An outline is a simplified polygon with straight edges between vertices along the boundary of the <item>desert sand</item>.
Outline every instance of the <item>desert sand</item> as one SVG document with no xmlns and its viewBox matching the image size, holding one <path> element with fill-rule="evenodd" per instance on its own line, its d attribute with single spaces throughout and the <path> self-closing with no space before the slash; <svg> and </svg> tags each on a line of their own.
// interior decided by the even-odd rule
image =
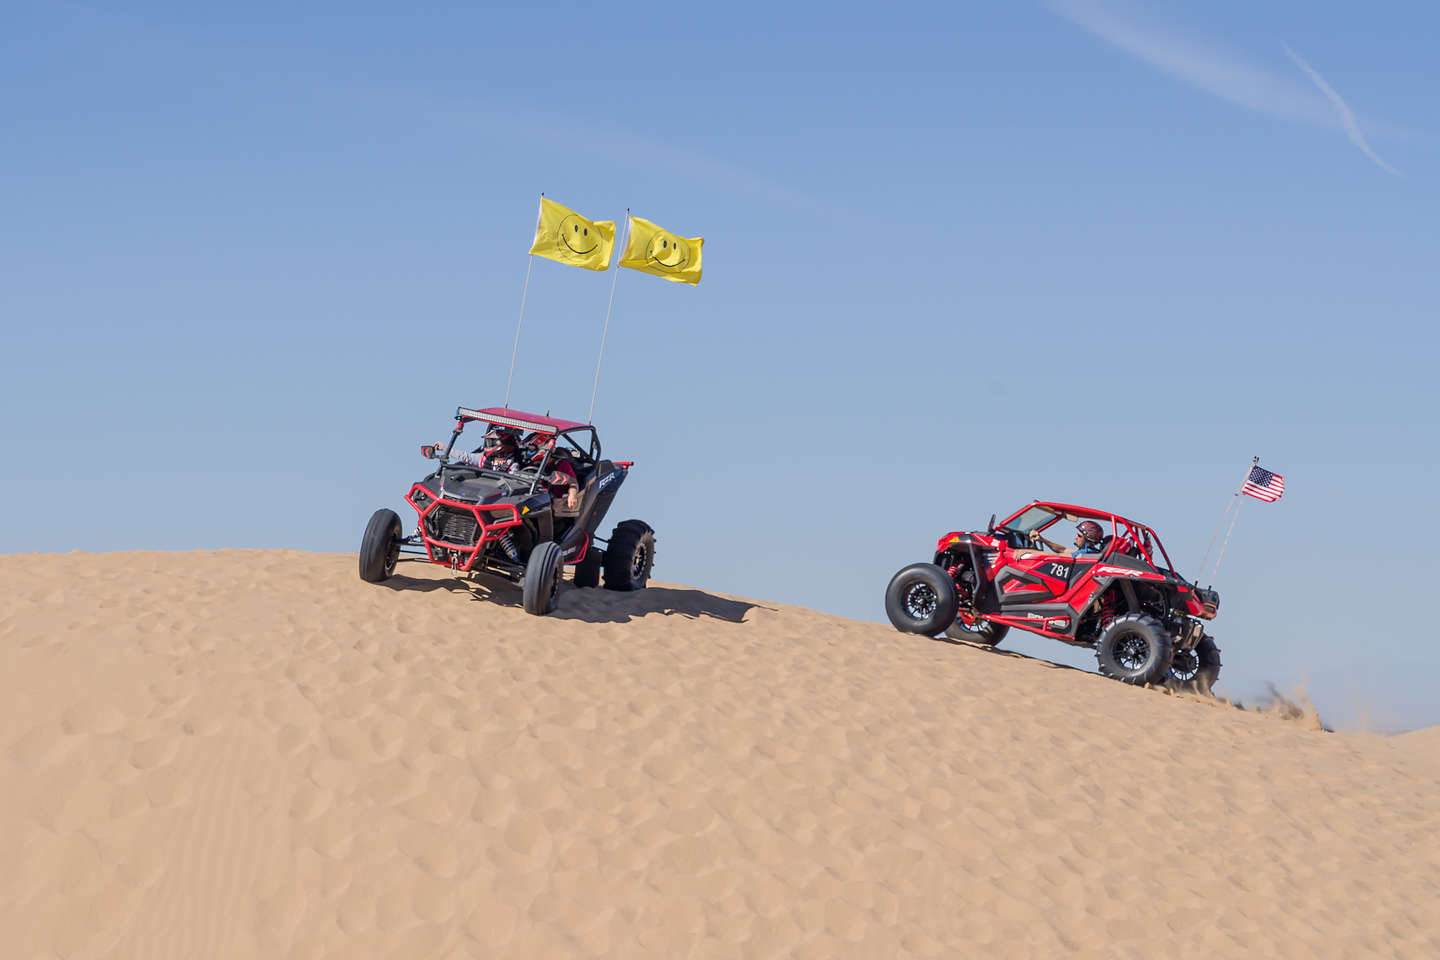
<svg viewBox="0 0 1440 960">
<path fill-rule="evenodd" d="M 0 955 L 39 958 L 841 957 L 1440 957 L 1440 739 L 1428 732 L 1393 739 L 1332 733 L 1223 705 L 1134 688 L 1034 659 L 897 633 L 888 627 L 661 583 L 635 595 L 565 587 L 551 618 L 528 617 L 507 585 L 453 580 L 444 569 L 407 562 L 387 585 L 361 583 L 354 555 L 222 551 L 3 556 L 0 570 Z"/>
</svg>

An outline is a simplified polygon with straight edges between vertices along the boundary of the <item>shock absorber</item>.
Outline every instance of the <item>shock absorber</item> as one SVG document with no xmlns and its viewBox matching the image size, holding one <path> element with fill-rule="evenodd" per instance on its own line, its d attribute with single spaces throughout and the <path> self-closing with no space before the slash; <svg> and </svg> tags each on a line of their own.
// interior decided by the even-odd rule
<svg viewBox="0 0 1440 960">
<path fill-rule="evenodd" d="M 1116 619 L 1117 602 L 1113 592 L 1107 592 L 1101 600 L 1100 607 L 1100 628 L 1103 629 L 1108 626 Z"/>
<path fill-rule="evenodd" d="M 501 550 L 508 559 L 512 562 L 518 563 L 519 559 L 518 551 L 514 543 L 510 532 L 507 530 L 502 535 L 497 542 Z"/>
</svg>

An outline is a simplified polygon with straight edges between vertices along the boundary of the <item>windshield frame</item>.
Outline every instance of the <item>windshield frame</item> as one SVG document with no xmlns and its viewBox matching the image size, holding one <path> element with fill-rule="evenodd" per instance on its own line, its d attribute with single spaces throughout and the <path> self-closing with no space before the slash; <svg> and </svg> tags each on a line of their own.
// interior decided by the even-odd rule
<svg viewBox="0 0 1440 960">
<path fill-rule="evenodd" d="M 996 526 L 996 530 L 1006 530 L 1024 535 L 1037 530 L 1042 531 L 1062 519 L 1062 515 L 1048 507 L 1040 504 L 1031 504 L 1014 516 Z M 1049 519 L 1043 519 L 1029 526 L 1021 526 L 1017 525 L 1033 512 Z"/>
<path fill-rule="evenodd" d="M 533 494 L 539 485 L 553 457 L 556 442 L 563 438 L 570 447 L 593 463 L 600 463 L 601 447 L 597 432 L 593 425 L 585 424 L 554 431 L 537 429 L 531 433 L 548 438 L 546 453 L 540 464 L 532 467 L 527 466 L 514 473 L 498 471 L 483 466 L 470 468 L 495 477 L 529 481 L 529 493 Z M 488 419 L 483 416 L 462 416 L 457 414 L 457 428 L 453 430 L 441 458 L 443 468 L 465 428 L 472 423 L 482 424 L 486 432 L 493 426 L 514 427 L 511 423 L 498 419 Z M 572 434 L 588 434 L 589 442 L 583 447 Z M 481 446 L 476 452 L 483 449 L 483 441 Z"/>
</svg>

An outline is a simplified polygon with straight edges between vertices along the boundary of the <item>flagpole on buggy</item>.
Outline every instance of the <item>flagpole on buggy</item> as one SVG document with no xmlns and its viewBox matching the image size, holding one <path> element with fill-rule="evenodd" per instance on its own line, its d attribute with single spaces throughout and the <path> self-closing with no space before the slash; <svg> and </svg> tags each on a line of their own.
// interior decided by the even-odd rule
<svg viewBox="0 0 1440 960">
<path fill-rule="evenodd" d="M 1238 517 L 1238 506 L 1245 483 L 1249 478 L 1253 469 L 1259 462 L 1259 456 L 1252 457 L 1252 462 L 1246 467 L 1244 475 L 1227 505 L 1207 547 L 1197 574 L 1196 584 L 1200 582 L 1208 558 L 1221 529 L 1230 515 L 1233 507 Z M 1216 571 L 1218 573 L 1219 562 L 1217 558 Z M 1228 533 L 1224 542 L 1228 543 L 1229 537 Z M 1230 529 L 1233 531 L 1233 521 Z M 1225 548 L 1222 546 L 1221 555 Z"/>
<path fill-rule="evenodd" d="M 518 354 L 518 344 L 525 308 L 531 274 L 535 257 L 532 253 L 527 258 L 527 269 L 522 294 L 522 300 L 512 353 L 512 360 L 507 378 L 507 384 L 504 405 L 508 409 L 515 365 Z M 543 214 L 543 204 L 544 192 L 540 195 L 542 202 L 541 212 L 537 212 L 536 236 L 538 234 Z"/>
<path fill-rule="evenodd" d="M 616 285 L 618 280 L 619 259 L 624 255 L 630 229 L 630 211 L 627 207 L 626 213 L 625 230 L 624 238 L 619 246 L 620 252 L 613 267 L 612 287 L 602 330 L 602 337 L 592 391 L 592 395 L 590 407 L 587 417 L 587 423 L 593 423 L 593 412 L 598 391 L 598 382 L 606 339 L 608 332 L 608 325 L 612 311 Z"/>
<path fill-rule="evenodd" d="M 1236 522 L 1238 519 L 1239 510 L 1244 498 L 1240 497 L 1236 502 L 1235 510 L 1231 518 L 1231 522 L 1220 550 L 1211 579 L 1212 584 L 1218 576 L 1218 572 L 1223 556 Z"/>
</svg>

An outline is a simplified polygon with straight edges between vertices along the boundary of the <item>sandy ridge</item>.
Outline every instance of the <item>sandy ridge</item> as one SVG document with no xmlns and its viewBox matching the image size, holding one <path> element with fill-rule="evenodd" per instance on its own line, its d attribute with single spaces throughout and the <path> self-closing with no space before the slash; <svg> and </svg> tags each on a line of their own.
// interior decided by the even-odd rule
<svg viewBox="0 0 1440 960">
<path fill-rule="evenodd" d="M 1025 658 L 900 635 L 886 627 L 665 584 L 634 595 L 566 589 L 552 618 L 524 616 L 514 590 L 459 584 L 438 568 L 408 564 L 390 587 L 360 583 L 353 555 L 224 551 L 0 556 L 0 863 L 0 938 L 18 957 L 1123 956 L 1440 956 L 1440 752 L 1420 734 L 1393 739 L 1318 733 L 1252 714 L 1147 692 Z"/>
</svg>

